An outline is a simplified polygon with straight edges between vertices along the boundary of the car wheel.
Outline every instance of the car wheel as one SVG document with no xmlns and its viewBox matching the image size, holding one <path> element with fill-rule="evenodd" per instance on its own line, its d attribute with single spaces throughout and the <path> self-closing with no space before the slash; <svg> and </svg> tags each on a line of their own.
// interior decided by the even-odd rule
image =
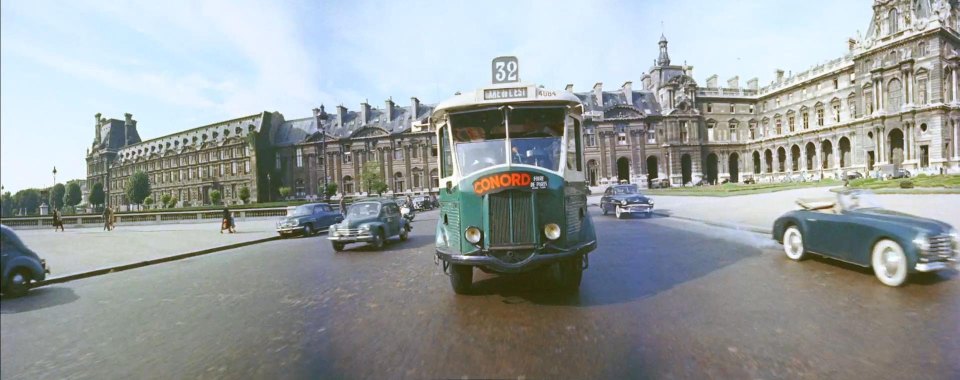
<svg viewBox="0 0 960 380">
<path fill-rule="evenodd" d="M 899 244 L 889 239 L 883 239 L 874 246 L 872 254 L 872 264 L 876 277 L 884 284 L 893 287 L 901 286 L 906 280 L 908 271 L 908 262 L 907 258 Z"/>
<path fill-rule="evenodd" d="M 332 246 L 335 252 L 339 252 L 343 251 L 345 247 L 345 243 L 333 242 L 332 241 Z"/>
<path fill-rule="evenodd" d="M 408 229 L 404 227 L 405 228 L 401 228 L 401 232 L 399 236 L 400 240 L 403 241 L 407 241 L 409 237 L 409 231 Z"/>
<path fill-rule="evenodd" d="M 19 269 L 14 271 L 8 276 L 7 287 L 4 291 L 5 294 L 11 297 L 19 297 L 25 295 L 27 292 L 31 277 L 29 272 L 24 269 Z"/>
<path fill-rule="evenodd" d="M 473 267 L 468 265 L 459 265 L 451 264 L 449 270 L 449 275 L 452 288 L 456 294 L 469 294 L 472 287 Z"/>
<path fill-rule="evenodd" d="M 609 212 L 606 206 L 605 206 L 601 203 L 600 207 L 604 216 L 608 215 L 608 211 Z"/>
<path fill-rule="evenodd" d="M 623 213 L 620 206 L 616 206 L 615 213 L 617 219 L 622 219 L 625 217 L 625 213 Z"/>
<path fill-rule="evenodd" d="M 795 261 L 799 261 L 805 258 L 806 255 L 803 243 L 803 236 L 799 229 L 795 226 L 790 226 L 785 231 L 783 235 L 783 243 L 784 251 L 787 257 Z"/>
<path fill-rule="evenodd" d="M 378 231 L 376 235 L 374 240 L 370 244 L 376 249 L 381 249 L 384 245 L 384 243 L 386 239 L 384 234 L 382 231 Z"/>
<path fill-rule="evenodd" d="M 307 224 L 304 226 L 304 230 L 303 235 L 306 236 L 312 236 L 314 233 L 313 229 L 311 224 Z"/>
<path fill-rule="evenodd" d="M 282 239 L 286 237 L 287 236 L 283 233 L 278 233 L 278 236 Z"/>
<path fill-rule="evenodd" d="M 578 290 L 582 279 L 583 268 L 582 265 L 582 256 L 576 256 L 576 257 L 566 260 L 560 262 L 561 285 L 562 289 L 573 291 Z"/>
</svg>

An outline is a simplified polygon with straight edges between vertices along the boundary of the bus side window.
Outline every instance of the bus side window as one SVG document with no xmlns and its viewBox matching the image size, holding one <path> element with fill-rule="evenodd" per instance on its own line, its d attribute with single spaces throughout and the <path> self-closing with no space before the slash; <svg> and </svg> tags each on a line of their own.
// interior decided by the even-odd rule
<svg viewBox="0 0 960 380">
<path fill-rule="evenodd" d="M 582 171 L 582 160 L 581 155 L 582 149 L 580 121 L 574 118 L 570 118 L 570 122 L 566 125 L 568 129 L 567 134 L 568 138 L 567 143 L 567 169 L 579 171 Z"/>
<path fill-rule="evenodd" d="M 439 145 L 441 153 L 440 161 L 441 163 L 441 172 L 440 176 L 444 178 L 452 176 L 453 172 L 453 167 L 451 151 L 445 132 L 447 129 L 445 125 L 438 131 L 439 141 Z"/>
</svg>

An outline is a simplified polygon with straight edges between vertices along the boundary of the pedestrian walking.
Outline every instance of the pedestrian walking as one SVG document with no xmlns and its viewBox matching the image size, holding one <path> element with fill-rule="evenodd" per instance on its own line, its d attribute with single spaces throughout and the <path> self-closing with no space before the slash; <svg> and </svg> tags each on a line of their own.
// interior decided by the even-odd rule
<svg viewBox="0 0 960 380">
<path fill-rule="evenodd" d="M 222 212 L 222 220 L 220 232 L 222 234 L 224 230 L 228 230 L 229 233 L 235 233 L 235 227 L 234 220 L 231 213 L 227 207 L 225 207 Z"/>
<path fill-rule="evenodd" d="M 65 231 L 63 224 L 62 217 L 59 211 L 60 210 L 54 210 L 53 215 L 53 225 L 56 232 L 58 229 L 62 232 L 66 232 Z"/>
<path fill-rule="evenodd" d="M 345 195 L 342 194 L 340 199 L 339 202 L 339 206 L 340 212 L 344 217 L 346 214 L 346 210 Z"/>
<path fill-rule="evenodd" d="M 105 206 L 102 216 L 104 223 L 104 230 L 109 231 L 113 230 L 113 215 L 112 211 L 109 206 Z"/>
</svg>

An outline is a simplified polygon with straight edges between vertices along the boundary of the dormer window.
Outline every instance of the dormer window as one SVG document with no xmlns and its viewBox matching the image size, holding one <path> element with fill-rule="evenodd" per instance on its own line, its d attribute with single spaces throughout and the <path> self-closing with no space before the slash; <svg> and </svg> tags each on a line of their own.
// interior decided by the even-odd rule
<svg viewBox="0 0 960 380">
<path fill-rule="evenodd" d="M 888 28 L 889 34 L 893 34 L 898 32 L 898 12 L 896 8 L 892 8 L 889 12 L 888 17 Z"/>
</svg>

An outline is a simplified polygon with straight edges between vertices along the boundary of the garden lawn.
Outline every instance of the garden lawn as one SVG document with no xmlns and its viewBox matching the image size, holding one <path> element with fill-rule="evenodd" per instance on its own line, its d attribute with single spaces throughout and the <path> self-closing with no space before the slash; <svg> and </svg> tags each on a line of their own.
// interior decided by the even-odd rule
<svg viewBox="0 0 960 380">
<path fill-rule="evenodd" d="M 804 188 L 832 186 L 842 186 L 842 182 L 835 180 L 824 180 L 816 182 L 765 183 L 753 184 L 729 183 L 721 185 L 690 187 L 677 187 L 662 189 L 649 189 L 644 191 L 645 194 L 671 196 L 713 196 L 722 197 L 766 193 Z"/>
</svg>

